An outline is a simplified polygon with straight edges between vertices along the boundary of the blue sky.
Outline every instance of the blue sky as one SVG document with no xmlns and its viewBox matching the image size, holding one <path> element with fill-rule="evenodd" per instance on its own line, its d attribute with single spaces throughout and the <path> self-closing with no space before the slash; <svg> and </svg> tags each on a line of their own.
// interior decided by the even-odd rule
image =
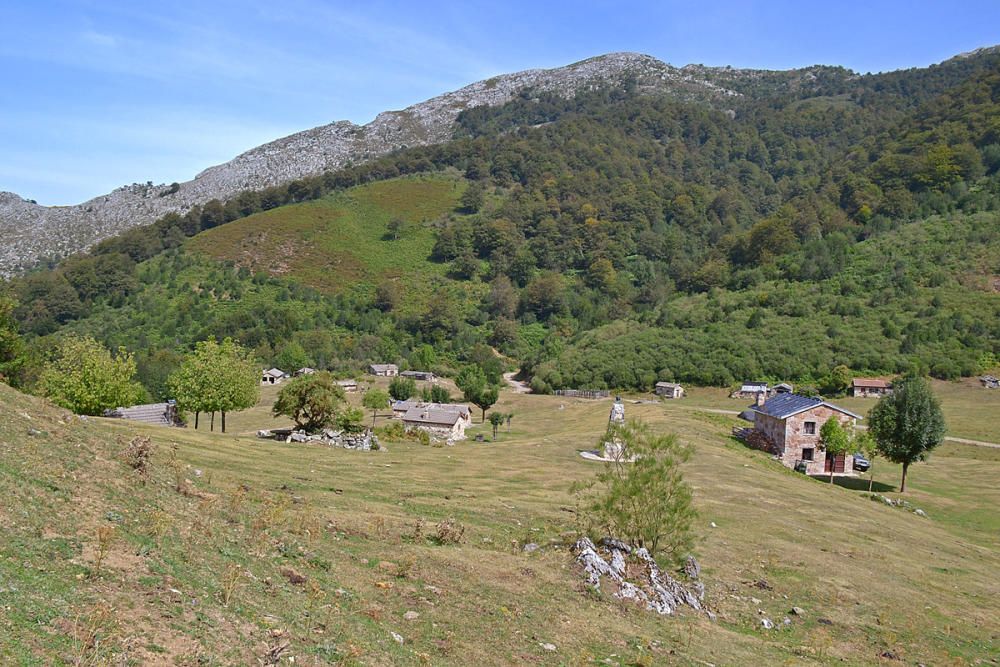
<svg viewBox="0 0 1000 667">
<path fill-rule="evenodd" d="M 0 188 L 49 205 L 78 203 L 129 182 L 180 182 L 249 148 L 296 131 L 342 119 L 365 123 L 380 111 L 402 107 L 495 74 L 533 67 L 553 67 L 610 51 L 640 51 L 676 65 L 695 63 L 783 69 L 814 64 L 840 64 L 862 72 L 924 66 L 974 48 L 1000 43 L 1000 2 L 784 2 L 489 2 L 384 2 L 346 3 L 306 0 L 154 3 L 70 0 L 0 0 Z"/>
</svg>

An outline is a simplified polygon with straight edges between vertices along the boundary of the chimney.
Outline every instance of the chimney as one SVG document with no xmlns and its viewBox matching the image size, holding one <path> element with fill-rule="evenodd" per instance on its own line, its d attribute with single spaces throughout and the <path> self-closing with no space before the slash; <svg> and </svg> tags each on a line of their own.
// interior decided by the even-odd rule
<svg viewBox="0 0 1000 667">
<path fill-rule="evenodd" d="M 757 391 L 755 403 L 757 407 L 761 406 L 765 403 L 767 394 L 766 391 Z"/>
</svg>

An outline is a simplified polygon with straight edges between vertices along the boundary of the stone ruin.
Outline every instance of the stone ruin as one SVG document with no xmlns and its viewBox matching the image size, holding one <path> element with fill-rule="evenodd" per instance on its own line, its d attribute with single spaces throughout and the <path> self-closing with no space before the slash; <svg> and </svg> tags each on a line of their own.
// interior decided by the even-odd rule
<svg viewBox="0 0 1000 667">
<path fill-rule="evenodd" d="M 382 450 L 376 435 L 369 428 L 360 433 L 350 433 L 343 431 L 336 431 L 325 429 L 320 434 L 308 434 L 303 430 L 283 429 L 266 429 L 257 431 L 257 438 L 276 440 L 285 442 L 314 443 L 328 446 L 360 451 Z"/>
<path fill-rule="evenodd" d="M 661 569 L 645 548 L 634 549 L 622 541 L 607 537 L 597 544 L 585 537 L 577 541 L 572 548 L 576 561 L 588 576 L 589 585 L 601 591 L 602 579 L 615 598 L 634 601 L 648 610 L 663 615 L 673 614 L 678 608 L 685 605 L 699 611 L 703 611 L 714 621 L 715 615 L 703 607 L 704 597 L 704 585 L 700 580 L 700 567 L 693 557 L 688 558 L 684 568 L 686 576 L 692 583 L 685 586 Z"/>
</svg>

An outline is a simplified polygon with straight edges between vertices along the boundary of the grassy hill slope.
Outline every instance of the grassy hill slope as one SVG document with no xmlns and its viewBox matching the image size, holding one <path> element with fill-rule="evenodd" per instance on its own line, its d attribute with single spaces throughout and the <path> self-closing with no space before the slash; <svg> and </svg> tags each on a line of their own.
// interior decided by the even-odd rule
<svg viewBox="0 0 1000 667">
<path fill-rule="evenodd" d="M 381 280 L 396 280 L 405 275 L 408 288 L 426 287 L 433 277 L 443 276 L 446 267 L 428 261 L 435 239 L 431 223 L 454 211 L 465 186 L 464 180 L 442 176 L 426 176 L 377 182 L 332 195 L 316 201 L 286 206 L 251 216 L 204 232 L 187 243 L 190 250 L 218 260 L 227 260 L 255 271 L 264 271 L 275 276 L 286 276 L 327 293 L 348 291 L 360 283 L 371 289 Z M 389 235 L 388 223 L 395 218 L 406 224 L 396 240 Z"/>
<path fill-rule="evenodd" d="M 516 411 L 512 432 L 495 444 L 463 443 L 449 449 L 388 442 L 389 452 L 367 454 L 99 420 L 82 421 L 0 385 L 0 525 L 6 538 L 0 547 L 0 661 L 16 664 L 125 660 L 182 664 L 246 664 L 295 655 L 297 664 L 587 664 L 609 660 L 611 664 L 874 664 L 889 650 L 910 663 L 967 664 L 996 657 L 1000 545 L 995 513 L 1000 451 L 949 445 L 912 471 L 909 500 L 929 513 L 929 519 L 873 502 L 845 489 L 795 475 L 726 437 L 732 421 L 724 416 L 659 404 L 629 405 L 627 410 L 695 445 L 687 471 L 700 513 L 698 554 L 717 623 L 690 612 L 664 619 L 587 591 L 566 550 L 574 525 L 568 485 L 597 471 L 576 452 L 592 444 L 606 421 L 607 403 L 503 394 L 500 408 Z M 146 486 L 121 459 L 122 442 L 138 433 L 151 436 L 156 448 Z M 451 518 L 466 529 L 460 544 L 435 544 L 436 524 Z M 116 533 L 99 572 L 95 568 L 98 528 L 112 525 Z M 762 615 L 780 622 L 776 630 L 762 630 Z M 807 611 L 780 624 L 793 604 Z M 519 548 L 529 541 L 543 546 L 530 555 Z M 879 480 L 896 474 L 883 465 Z"/>
</svg>

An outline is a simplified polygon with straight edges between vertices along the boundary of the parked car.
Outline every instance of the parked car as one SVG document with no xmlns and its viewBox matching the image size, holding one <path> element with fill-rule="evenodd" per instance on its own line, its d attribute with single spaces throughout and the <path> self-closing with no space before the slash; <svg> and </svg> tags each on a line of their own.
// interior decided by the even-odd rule
<svg viewBox="0 0 1000 667">
<path fill-rule="evenodd" d="M 853 455 L 853 469 L 860 472 L 864 472 L 868 471 L 871 466 L 871 464 L 869 460 L 865 458 L 862 454 L 858 453 Z"/>
</svg>

